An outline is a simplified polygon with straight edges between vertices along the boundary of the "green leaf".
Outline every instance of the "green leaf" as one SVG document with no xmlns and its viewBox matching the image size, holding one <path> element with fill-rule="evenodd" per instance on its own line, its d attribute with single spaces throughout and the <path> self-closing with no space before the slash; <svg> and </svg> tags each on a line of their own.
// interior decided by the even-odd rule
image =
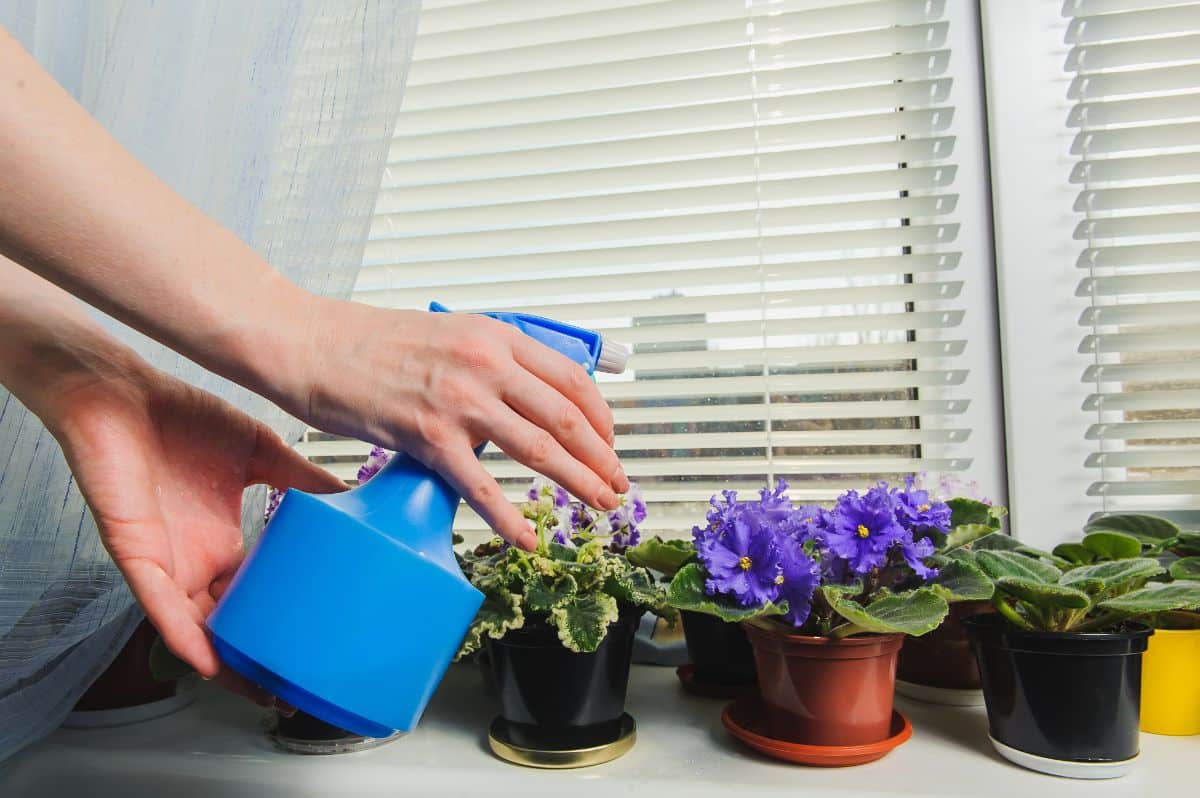
<svg viewBox="0 0 1200 798">
<path fill-rule="evenodd" d="M 705 579 L 702 567 L 695 562 L 683 567 L 672 580 L 667 590 L 667 603 L 676 609 L 703 613 L 715 616 L 729 622 L 741 621 L 761 617 L 782 615 L 787 612 L 786 604 L 768 604 L 763 607 L 743 607 L 736 604 L 729 597 L 707 595 L 704 588 Z"/>
<path fill-rule="evenodd" d="M 965 524 L 954 527 L 939 550 L 947 552 L 971 543 L 997 532 L 993 527 L 982 524 Z"/>
<path fill-rule="evenodd" d="M 534 612 L 549 613 L 554 607 L 558 606 L 576 594 L 578 590 L 578 585 L 574 577 L 569 574 L 563 574 L 556 577 L 533 578 L 526 584 L 524 594 L 525 606 Z"/>
<path fill-rule="evenodd" d="M 989 550 L 994 551 L 1012 551 L 1022 546 L 1016 539 L 1005 533 L 997 531 L 992 534 L 983 537 L 975 541 L 972 547 L 975 551 Z"/>
<path fill-rule="evenodd" d="M 1063 574 L 1059 581 L 1061 585 L 1074 587 L 1084 590 L 1093 595 L 1102 595 L 1112 596 L 1141 586 L 1146 580 L 1165 572 L 1164 567 L 1155 560 L 1148 558 L 1136 558 L 1095 563 L 1075 568 Z"/>
<path fill-rule="evenodd" d="M 985 573 L 994 579 L 1005 577 L 1021 577 L 1040 582 L 1052 583 L 1057 582 L 1062 573 L 1057 567 L 1014 551 L 992 550 L 976 551 L 976 562 Z"/>
<path fill-rule="evenodd" d="M 1082 541 L 1082 546 L 1094 555 L 1096 559 L 1114 560 L 1140 557 L 1142 550 L 1142 545 L 1139 539 L 1123 532 L 1111 531 L 1095 531 L 1087 534 Z"/>
<path fill-rule="evenodd" d="M 996 590 L 1020 600 L 1044 609 L 1064 609 L 1073 610 L 1086 609 L 1091 606 L 1091 599 L 1087 593 L 1074 588 L 1021 577 L 1006 576 L 997 579 L 995 583 Z"/>
<path fill-rule="evenodd" d="M 1045 561 L 1054 566 L 1060 570 L 1069 570 L 1074 564 L 1068 560 L 1057 556 L 1049 552 L 1022 544 L 1017 546 L 1013 551 L 1031 558 Z"/>
<path fill-rule="evenodd" d="M 1141 514 L 1115 514 L 1101 517 L 1089 522 L 1085 527 L 1084 532 L 1110 531 L 1124 533 L 1138 539 L 1143 545 L 1156 546 L 1179 535 L 1180 528 L 1167 519 L 1151 515 Z"/>
<path fill-rule="evenodd" d="M 1101 602 L 1099 606 L 1106 610 L 1128 616 L 1149 614 L 1174 610 L 1200 610 L 1200 584 L 1188 582 L 1163 585 L 1155 585 L 1147 586 L 1118 597 Z"/>
<path fill-rule="evenodd" d="M 496 584 L 491 584 L 484 592 L 485 598 L 465 636 L 456 659 L 469 655 L 480 648 L 484 637 L 499 639 L 509 630 L 521 628 L 524 624 L 524 616 L 521 606 L 521 596 L 511 592 Z"/>
<path fill-rule="evenodd" d="M 1193 556 L 1200 555 L 1200 532 L 1190 531 L 1182 531 L 1172 543 L 1171 548 L 1182 556 Z"/>
<path fill-rule="evenodd" d="M 170 682 L 184 677 L 193 672 L 192 666 L 178 657 L 167 648 L 161 636 L 156 636 L 148 656 L 148 665 L 152 679 L 157 682 Z"/>
<path fill-rule="evenodd" d="M 572 546 L 568 546 L 552 541 L 547 545 L 551 559 L 562 562 L 575 562 L 578 557 L 578 549 Z"/>
<path fill-rule="evenodd" d="M 993 584 L 986 574 L 977 566 L 969 562 L 960 560 L 952 560 L 940 568 L 938 575 L 929 585 L 950 603 L 961 601 L 984 600 L 991 598 L 993 591 Z"/>
<path fill-rule="evenodd" d="M 1194 556 L 1182 558 L 1171 563 L 1167 571 L 1173 580 L 1200 580 L 1200 557 Z"/>
<path fill-rule="evenodd" d="M 1082 565 L 1092 563 L 1096 557 L 1094 553 L 1086 549 L 1081 543 L 1070 542 L 1057 545 L 1053 550 L 1054 555 L 1075 565 Z"/>
<path fill-rule="evenodd" d="M 557 627 L 559 639 L 566 648 L 577 653 L 587 653 L 595 651 L 605 636 L 609 624 L 618 619 L 619 613 L 617 601 L 611 596 L 602 594 L 576 595 L 550 612 L 550 622 Z"/>
<path fill-rule="evenodd" d="M 610 558 L 613 564 L 609 569 L 604 588 L 605 592 L 621 602 L 641 607 L 661 614 L 666 607 L 665 592 L 659 588 L 648 570 L 635 566 L 618 558 Z"/>
<path fill-rule="evenodd" d="M 850 633 L 866 632 L 881 633 L 901 633 L 913 636 L 919 636 L 935 629 L 942 623 L 949 609 L 947 601 L 936 591 L 926 586 L 916 590 L 888 595 L 874 601 L 865 607 L 835 590 L 823 590 L 824 596 L 836 613 L 851 624 Z"/>
<path fill-rule="evenodd" d="M 638 546 L 629 549 L 624 553 L 628 560 L 635 565 L 661 573 L 669 577 L 673 576 L 690 560 L 695 556 L 694 543 L 686 540 L 664 540 L 656 536 L 641 542 Z"/>
<path fill-rule="evenodd" d="M 957 497 L 945 501 L 952 511 L 950 524 L 952 529 L 962 526 L 975 525 L 987 526 L 995 529 L 996 525 L 993 519 L 992 508 L 988 505 L 976 500 L 962 497 Z"/>
</svg>

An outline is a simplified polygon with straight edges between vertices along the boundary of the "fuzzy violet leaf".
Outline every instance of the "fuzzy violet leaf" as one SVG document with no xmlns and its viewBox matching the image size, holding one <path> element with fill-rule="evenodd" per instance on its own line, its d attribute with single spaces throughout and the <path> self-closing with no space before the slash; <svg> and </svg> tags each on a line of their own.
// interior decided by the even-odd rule
<svg viewBox="0 0 1200 798">
<path fill-rule="evenodd" d="M 996 590 L 1044 610 L 1078 610 L 1090 608 L 1092 600 L 1088 593 L 1071 587 L 1020 577 L 1007 576 L 998 578 L 995 582 Z"/>
<path fill-rule="evenodd" d="M 993 507 L 983 502 L 968 498 L 952 498 L 945 501 L 951 510 L 951 528 L 970 525 L 985 526 L 993 530 L 998 529 L 1000 517 L 995 516 Z"/>
<path fill-rule="evenodd" d="M 1110 596 L 1126 592 L 1142 585 L 1148 580 L 1165 572 L 1163 566 L 1154 559 L 1146 558 L 1131 559 L 1102 562 L 1075 568 L 1063 574 L 1059 581 L 1061 585 L 1079 588 L 1093 595 Z"/>
<path fill-rule="evenodd" d="M 708 595 L 705 588 L 706 578 L 703 568 L 697 563 L 690 563 L 678 571 L 667 589 L 667 602 L 676 609 L 703 613 L 715 616 L 727 622 L 735 622 L 762 617 L 784 615 L 787 611 L 787 604 L 766 603 L 760 606 L 741 606 L 717 596 Z"/>
<path fill-rule="evenodd" d="M 980 568 L 989 576 L 994 579 L 1008 576 L 1025 578 L 1041 582 L 1057 582 L 1062 573 L 1057 567 L 1014 551 L 998 550 L 983 550 L 975 552 L 975 559 Z"/>
<path fill-rule="evenodd" d="M 1075 565 L 1084 565 L 1095 561 L 1096 557 L 1095 553 L 1086 548 L 1081 543 L 1070 542 L 1058 544 L 1052 551 L 1054 555 Z"/>
<path fill-rule="evenodd" d="M 883 633 L 901 633 L 918 637 L 940 626 L 950 608 L 945 599 L 934 589 L 925 587 L 902 593 L 884 595 L 865 606 L 846 596 L 844 591 L 823 589 L 824 598 L 838 615 L 846 620 L 849 624 L 833 629 L 834 637 L 843 637 L 862 632 Z"/>
<path fill-rule="evenodd" d="M 1088 533 L 1103 531 L 1109 531 L 1127 534 L 1138 540 L 1144 545 L 1154 547 L 1177 537 L 1180 532 L 1180 528 L 1167 519 L 1145 514 L 1114 514 L 1095 519 L 1086 525 L 1084 531 Z"/>
<path fill-rule="evenodd" d="M 574 577 L 568 573 L 564 573 L 557 576 L 550 576 L 539 579 L 531 579 L 526 583 L 524 593 L 524 604 L 531 611 L 548 613 L 568 600 L 578 592 L 578 585 Z"/>
<path fill-rule="evenodd" d="M 1176 610 L 1200 610 L 1200 583 L 1183 582 L 1164 585 L 1151 585 L 1099 603 L 1101 609 L 1127 616 L 1145 615 Z"/>
<path fill-rule="evenodd" d="M 628 560 L 637 566 L 661 573 L 668 577 L 672 577 L 688 562 L 695 558 L 694 543 L 686 540 L 664 540 L 658 536 L 654 536 L 629 549 L 625 553 Z"/>
<path fill-rule="evenodd" d="M 491 580 L 487 590 L 483 590 L 485 598 L 466 634 L 455 659 L 459 659 L 472 653 L 481 647 L 486 636 L 495 639 L 502 638 L 509 630 L 521 628 L 525 620 L 521 605 L 521 597 L 499 586 L 498 580 Z"/>
<path fill-rule="evenodd" d="M 1193 556 L 1179 559 L 1171 563 L 1168 569 L 1170 577 L 1175 580 L 1200 580 L 1200 557 Z"/>
<path fill-rule="evenodd" d="M 1122 532 L 1104 530 L 1087 533 L 1080 545 L 1093 555 L 1094 559 L 1112 560 L 1134 558 L 1139 557 L 1142 551 L 1142 545 L 1138 538 Z"/>
<path fill-rule="evenodd" d="M 954 527 L 939 550 L 945 552 L 957 549 L 990 535 L 997 534 L 995 528 L 982 524 L 965 524 Z"/>
<path fill-rule="evenodd" d="M 564 647 L 576 653 L 594 652 L 606 635 L 609 624 L 617 620 L 620 613 L 616 599 L 606 594 L 595 593 L 574 596 L 553 609 L 550 614 L 550 622 L 558 629 L 558 636 Z"/>
<path fill-rule="evenodd" d="M 965 559 L 951 559 L 939 568 L 938 576 L 931 581 L 930 587 L 937 591 L 947 602 L 974 601 L 986 600 L 992 597 L 994 589 L 991 579 L 977 566 Z"/>
</svg>

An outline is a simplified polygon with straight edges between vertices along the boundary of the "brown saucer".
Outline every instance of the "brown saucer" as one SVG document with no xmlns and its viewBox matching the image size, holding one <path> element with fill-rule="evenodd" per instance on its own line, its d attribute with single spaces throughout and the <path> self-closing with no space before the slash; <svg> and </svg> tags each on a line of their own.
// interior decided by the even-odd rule
<svg viewBox="0 0 1200 798">
<path fill-rule="evenodd" d="M 863 764 L 877 760 L 908 740 L 912 734 L 911 724 L 899 711 L 893 711 L 891 735 L 882 741 L 860 745 L 836 746 L 811 745 L 773 739 L 765 731 L 760 697 L 756 695 L 734 700 L 723 710 L 722 723 L 733 736 L 752 748 L 771 757 L 798 764 L 823 767 L 839 767 Z"/>
</svg>

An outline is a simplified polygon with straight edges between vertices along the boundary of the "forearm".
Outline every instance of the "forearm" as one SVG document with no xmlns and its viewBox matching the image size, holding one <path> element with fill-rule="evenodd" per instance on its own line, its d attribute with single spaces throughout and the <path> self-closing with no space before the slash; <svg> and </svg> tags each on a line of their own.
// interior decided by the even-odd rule
<svg viewBox="0 0 1200 798">
<path fill-rule="evenodd" d="M 107 333 L 79 303 L 60 289 L 0 256 L 0 381 L 54 432 L 64 417 L 63 407 L 76 387 L 83 383 L 149 368 L 134 352 Z"/>
<path fill-rule="evenodd" d="M 0 28 L 0 252 L 84 300 L 215 371 L 288 406 L 304 394 L 302 353 L 310 349 L 295 339 L 304 335 L 314 298 L 285 279 L 240 240 L 195 208 L 140 164 L 94 120 L 4 31 Z"/>
</svg>

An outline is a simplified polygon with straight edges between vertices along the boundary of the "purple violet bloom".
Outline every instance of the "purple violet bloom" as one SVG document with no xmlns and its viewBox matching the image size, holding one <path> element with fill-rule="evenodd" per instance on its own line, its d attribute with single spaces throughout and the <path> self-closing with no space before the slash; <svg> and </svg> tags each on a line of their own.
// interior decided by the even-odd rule
<svg viewBox="0 0 1200 798">
<path fill-rule="evenodd" d="M 834 555 L 847 561 L 850 568 L 855 574 L 865 574 L 884 564 L 889 549 L 904 536 L 905 530 L 897 521 L 892 499 L 886 484 L 882 482 L 862 495 L 852 490 L 840 496 L 833 512 L 833 521 L 825 535 L 826 544 Z"/>
<path fill-rule="evenodd" d="M 735 491 L 725 491 L 725 506 L 715 496 L 712 501 L 713 510 L 709 514 L 710 524 L 705 528 L 695 527 L 693 533 L 698 557 L 708 574 L 705 588 L 709 595 L 720 593 L 730 594 L 741 606 L 758 606 L 778 599 L 782 574 L 778 544 L 774 530 L 760 504 L 737 504 Z"/>
<path fill-rule="evenodd" d="M 264 514 L 264 523 L 269 522 L 277 510 L 285 494 L 281 491 L 273 487 L 269 487 L 267 498 L 267 505 Z"/>
<path fill-rule="evenodd" d="M 610 529 L 613 536 L 611 544 L 613 548 L 620 549 L 637 545 L 640 540 L 640 532 L 637 525 L 647 518 L 647 510 L 640 489 L 636 483 L 631 483 L 629 489 L 621 498 L 621 502 L 617 509 L 608 514 Z"/>
<path fill-rule="evenodd" d="M 378 446 L 374 446 L 371 450 L 366 460 L 357 473 L 358 484 L 362 484 L 368 481 L 378 473 L 391 459 L 392 453 Z"/>
<path fill-rule="evenodd" d="M 931 497 L 928 491 L 915 487 L 914 480 L 911 476 L 907 479 L 905 490 L 894 489 L 892 495 L 896 517 L 900 524 L 915 535 L 925 531 L 934 530 L 945 534 L 950 531 L 951 509 L 948 505 Z"/>
<path fill-rule="evenodd" d="M 570 496 L 564 488 L 543 477 L 535 477 L 527 493 L 527 497 L 531 501 L 537 502 L 542 496 L 551 497 L 555 508 L 563 508 L 570 502 Z"/>
<path fill-rule="evenodd" d="M 923 560 L 935 554 L 935 546 L 929 538 L 914 539 L 911 532 L 906 532 L 900 542 L 902 553 L 905 561 L 918 576 L 927 581 L 938 575 L 938 570 L 926 565 Z"/>
<path fill-rule="evenodd" d="M 815 561 L 806 554 L 800 541 L 791 536 L 781 536 L 778 542 L 780 555 L 781 571 L 777 579 L 780 588 L 779 598 L 787 601 L 790 611 L 783 617 L 795 627 L 801 627 L 807 620 L 811 611 L 812 597 L 821 579 L 820 569 Z"/>
</svg>

